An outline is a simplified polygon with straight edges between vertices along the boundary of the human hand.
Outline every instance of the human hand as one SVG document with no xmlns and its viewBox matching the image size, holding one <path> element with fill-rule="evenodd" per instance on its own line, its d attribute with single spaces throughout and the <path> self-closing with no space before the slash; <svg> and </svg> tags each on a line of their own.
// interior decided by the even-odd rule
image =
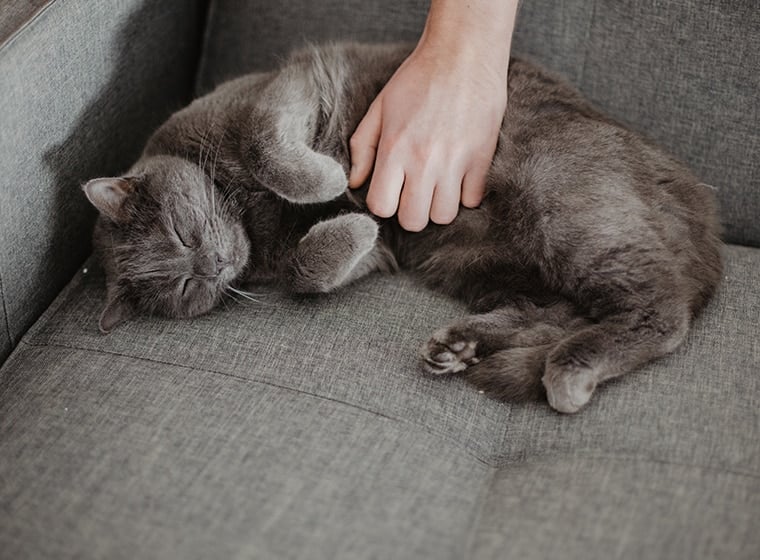
<svg viewBox="0 0 760 560">
<path fill-rule="evenodd" d="M 372 175 L 366 201 L 370 211 L 381 217 L 389 217 L 397 212 L 400 225 L 410 231 L 419 231 L 427 225 L 429 219 L 438 224 L 448 224 L 457 216 L 460 202 L 467 207 L 476 207 L 483 197 L 487 173 L 494 154 L 507 101 L 506 66 L 497 68 L 482 59 L 478 49 L 460 49 L 455 52 L 431 43 L 421 43 L 397 71 L 372 104 L 350 141 L 352 165 L 348 184 L 354 188 L 361 186 Z"/>
<path fill-rule="evenodd" d="M 389 217 L 397 212 L 400 225 L 409 231 L 420 231 L 431 221 L 441 224 L 449 223 L 457 216 L 460 202 L 467 207 L 478 206 L 484 194 L 486 176 L 497 145 L 499 131 L 507 103 L 507 71 L 512 37 L 519 0 L 468 0 L 432 0 L 422 37 L 414 51 L 395 73 L 372 104 L 350 140 L 351 158 L 350 187 L 358 188 L 372 175 L 366 201 L 370 211 L 381 217 Z"/>
</svg>

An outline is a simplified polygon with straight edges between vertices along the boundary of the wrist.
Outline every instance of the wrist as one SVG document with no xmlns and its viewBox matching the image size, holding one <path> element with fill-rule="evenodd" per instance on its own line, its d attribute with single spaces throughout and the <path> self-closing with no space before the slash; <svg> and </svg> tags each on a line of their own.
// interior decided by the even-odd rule
<svg viewBox="0 0 760 560">
<path fill-rule="evenodd" d="M 470 64 L 474 63 L 506 76 L 511 46 L 511 40 L 515 22 L 518 0 L 471 0 L 467 2 L 460 0 L 432 0 L 425 26 L 416 50 L 421 56 L 438 58 L 441 62 Z"/>
</svg>

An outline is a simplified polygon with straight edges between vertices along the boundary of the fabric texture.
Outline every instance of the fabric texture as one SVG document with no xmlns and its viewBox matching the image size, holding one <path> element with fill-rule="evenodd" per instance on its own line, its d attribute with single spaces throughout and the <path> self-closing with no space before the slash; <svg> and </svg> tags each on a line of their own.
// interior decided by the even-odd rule
<svg viewBox="0 0 760 560">
<path fill-rule="evenodd" d="M 93 262 L 79 266 L 88 253 L 92 217 L 78 186 L 88 177 L 117 173 L 133 160 L 151 127 L 179 105 L 192 83 L 202 2 L 54 2 L 0 49 L 0 96 L 4 103 L 0 142 L 0 359 L 19 343 L 0 371 L 0 556 L 21 560 L 41 558 L 434 559 L 754 559 L 760 556 L 760 293 L 760 249 L 728 245 L 724 278 L 719 292 L 676 353 L 599 388 L 589 406 L 574 417 L 557 414 L 545 403 L 510 405 L 488 399 L 456 377 L 436 378 L 422 373 L 417 352 L 433 331 L 465 314 L 462 306 L 420 286 L 410 275 L 372 276 L 330 296 L 294 299 L 269 289 L 191 321 L 133 319 L 105 337 L 96 329 L 105 296 L 103 274 Z M 757 106 L 747 92 L 758 88 L 759 28 L 752 2 L 529 1 L 523 4 L 515 48 L 562 72 L 600 104 L 686 159 L 719 189 L 730 239 L 757 244 Z M 416 38 L 428 4 L 422 0 L 293 2 L 212 1 L 197 87 L 201 92 L 231 75 L 271 67 L 295 45 L 327 39 L 395 40 Z M 72 274 L 73 279 L 50 307 L 48 303 Z"/>
<path fill-rule="evenodd" d="M 151 130 L 189 99 L 197 61 L 204 9 L 203 2 L 153 2 L 133 0 L 124 2 L 52 2 L 0 48 L 0 97 L 3 101 L 0 125 L 0 268 L 5 310 L 0 360 L 4 360 L 15 343 L 54 298 L 90 252 L 90 238 L 94 216 L 79 188 L 89 178 L 120 173 L 138 156 Z"/>
<path fill-rule="evenodd" d="M 5 302 L 2 279 L 0 274 L 0 363 L 5 356 L 9 355 L 13 347 L 13 344 L 11 339 L 10 330 L 5 309 Z"/>
<path fill-rule="evenodd" d="M 760 11 L 755 0 L 642 0 L 567 0 L 531 0 L 522 3 L 515 35 L 513 53 L 522 53 L 563 74 L 603 110 L 657 142 L 690 165 L 705 182 L 716 187 L 722 206 L 726 238 L 729 242 L 760 246 L 760 132 L 760 105 L 756 102 L 760 85 Z M 292 49 L 307 42 L 338 40 L 387 41 L 416 40 L 423 26 L 428 2 L 423 0 L 292 2 L 279 3 L 266 0 L 213 1 L 197 89 L 203 93 L 224 79 L 247 72 L 268 70 Z"/>
<path fill-rule="evenodd" d="M 432 331 L 465 313 L 459 305 L 423 288 L 408 276 L 374 276 L 330 296 L 296 300 L 266 289 L 257 296 L 261 303 L 228 302 L 228 308 L 194 321 L 136 320 L 105 336 L 96 329 L 105 289 L 97 268 L 88 264 L 23 340 L 0 374 L 0 456 L 13 460 L 0 462 L 0 549 L 13 558 L 370 558 L 503 558 L 506 552 L 519 558 L 755 558 L 760 546 L 755 520 L 760 509 L 760 377 L 759 296 L 755 280 L 760 269 L 760 250 L 729 246 L 723 287 L 682 347 L 672 355 L 599 389 L 589 407 L 576 417 L 556 414 L 544 403 L 509 405 L 490 400 L 457 378 L 439 379 L 421 373 L 417 351 Z"/>
<path fill-rule="evenodd" d="M 52 4 L 55 0 L 4 0 L 2 8 L 2 15 L 0 18 L 0 47 L 13 36 L 13 34 L 21 29 L 40 11 L 48 4 Z"/>
<path fill-rule="evenodd" d="M 416 41 L 425 22 L 429 2 L 425 0 L 325 0 L 318 2 L 301 1 L 275 2 L 268 0 L 226 0 L 222 2 L 211 1 L 207 24 L 206 38 L 197 81 L 197 93 L 205 93 L 224 80 L 249 72 L 273 69 L 293 49 L 311 42 L 351 40 L 367 42 Z"/>
</svg>

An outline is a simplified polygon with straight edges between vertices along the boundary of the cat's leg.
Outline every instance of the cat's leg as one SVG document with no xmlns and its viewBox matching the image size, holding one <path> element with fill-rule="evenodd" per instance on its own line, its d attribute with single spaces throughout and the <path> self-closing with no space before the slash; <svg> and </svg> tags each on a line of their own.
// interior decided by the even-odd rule
<svg viewBox="0 0 760 560">
<path fill-rule="evenodd" d="M 336 198 L 346 191 L 348 183 L 347 175 L 342 165 L 329 156 L 314 151 L 297 132 L 298 127 L 296 123 L 286 124 L 287 116 L 280 114 L 262 114 L 257 118 L 254 127 L 257 132 L 243 143 L 243 157 L 248 167 L 249 171 L 258 182 L 279 196 L 293 203 L 315 203 L 328 201 Z"/>
<path fill-rule="evenodd" d="M 583 276 L 576 279 L 577 295 L 590 304 L 594 323 L 562 340 L 548 355 L 543 380 L 550 405 L 558 411 L 569 413 L 575 412 L 587 404 L 597 386 L 604 381 L 627 373 L 654 359 L 670 353 L 684 340 L 692 318 L 691 303 L 698 294 L 692 284 L 683 278 L 669 252 L 652 241 L 634 245 L 625 250 L 607 251 L 597 256 L 593 267 Z"/>
<path fill-rule="evenodd" d="M 331 105 L 330 98 L 336 94 L 325 84 L 314 83 L 307 66 L 285 67 L 259 94 L 248 118 L 249 130 L 243 136 L 241 147 L 243 162 L 257 181 L 284 199 L 296 203 L 314 203 L 332 200 L 345 192 L 348 185 L 346 169 L 347 161 L 341 163 L 329 155 L 315 150 L 315 145 L 319 143 L 325 149 L 323 137 L 335 135 L 335 131 L 324 131 L 326 121 L 331 118 L 325 105 Z M 340 150 L 327 150 L 337 157 L 341 154 Z"/>
<path fill-rule="evenodd" d="M 315 224 L 299 242 L 291 255 L 285 268 L 286 282 L 291 290 L 297 293 L 322 293 L 329 292 L 376 270 L 391 270 L 396 267 L 395 260 L 389 250 L 378 241 L 378 224 L 366 214 L 348 213 Z"/>
<path fill-rule="evenodd" d="M 571 305 L 559 303 L 548 307 L 520 306 L 505 306 L 488 313 L 473 315 L 435 333 L 422 350 L 426 371 L 435 374 L 461 373 L 470 382 L 493 397 L 514 401 L 537 397 L 543 393 L 541 380 L 547 355 L 556 344 L 570 332 L 581 328 L 588 323 L 576 315 Z"/>
<path fill-rule="evenodd" d="M 588 403 L 596 387 L 604 381 L 631 371 L 656 358 L 672 352 L 684 339 L 689 326 L 691 315 L 687 304 L 674 297 L 647 305 L 634 310 L 608 315 L 598 323 L 587 327 L 565 338 L 548 353 L 543 380 L 550 406 L 561 412 L 574 413 Z"/>
</svg>

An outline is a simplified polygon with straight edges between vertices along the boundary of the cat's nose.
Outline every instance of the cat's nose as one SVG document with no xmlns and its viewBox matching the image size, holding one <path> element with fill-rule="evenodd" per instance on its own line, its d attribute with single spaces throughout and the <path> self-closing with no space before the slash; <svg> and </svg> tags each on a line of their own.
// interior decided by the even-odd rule
<svg viewBox="0 0 760 560">
<path fill-rule="evenodd" d="M 215 255 L 215 260 L 216 274 L 219 275 L 227 267 L 232 264 L 232 261 L 224 256 L 217 252 Z"/>
<path fill-rule="evenodd" d="M 225 258 L 225 256 L 217 252 L 218 253 L 208 254 L 202 258 L 196 261 L 195 269 L 195 273 L 202 277 L 209 278 L 214 278 L 220 275 L 233 262 L 229 259 Z"/>
</svg>

